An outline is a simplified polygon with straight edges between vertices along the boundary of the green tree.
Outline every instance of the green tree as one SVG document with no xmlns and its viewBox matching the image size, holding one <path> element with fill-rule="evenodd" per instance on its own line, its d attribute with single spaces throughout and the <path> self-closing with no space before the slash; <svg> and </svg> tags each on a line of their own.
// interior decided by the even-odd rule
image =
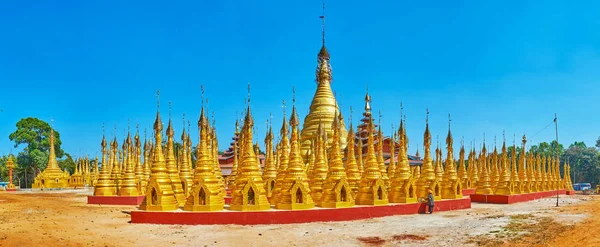
<svg viewBox="0 0 600 247">
<path fill-rule="evenodd" d="M 34 150 L 38 150 L 44 153 L 48 153 L 50 142 L 50 132 L 51 126 L 47 123 L 39 119 L 30 117 L 28 118 L 24 118 L 16 123 L 17 130 L 9 135 L 9 139 L 15 142 L 15 148 L 22 144 L 26 144 L 28 150 L 32 151 Z M 57 158 L 61 158 L 64 154 L 64 152 L 60 147 L 62 143 L 60 137 L 60 133 L 54 129 L 55 140 L 54 141 L 55 150 Z"/>
<path fill-rule="evenodd" d="M 66 153 L 65 154 L 65 158 L 62 159 L 57 161 L 62 170 L 66 170 L 70 173 L 72 174 L 74 173 L 76 164 L 74 160 L 70 154 Z"/>
<path fill-rule="evenodd" d="M 568 162 L 571 166 L 571 174 L 573 183 L 586 182 L 592 183 L 594 186 L 599 183 L 600 169 L 600 155 L 597 149 L 593 147 L 588 147 L 582 142 L 575 142 L 569 146 L 561 158 L 561 164 L 564 162 Z"/>
<path fill-rule="evenodd" d="M 15 170 L 18 181 L 21 183 L 21 187 L 29 187 L 37 173 L 45 169 L 47 165 L 50 147 L 50 134 L 51 126 L 47 123 L 39 119 L 30 117 L 19 120 L 16 124 L 17 130 L 9 135 L 9 139 L 15 143 L 14 147 L 16 148 L 22 145 L 26 145 L 24 149 L 17 154 L 16 163 L 20 164 Z M 63 157 L 66 153 L 60 147 L 62 143 L 60 139 L 60 133 L 54 129 L 54 147 L 57 158 Z M 58 161 L 61 168 L 73 171 L 74 164 L 71 157 L 67 154 L 67 159 Z"/>
</svg>

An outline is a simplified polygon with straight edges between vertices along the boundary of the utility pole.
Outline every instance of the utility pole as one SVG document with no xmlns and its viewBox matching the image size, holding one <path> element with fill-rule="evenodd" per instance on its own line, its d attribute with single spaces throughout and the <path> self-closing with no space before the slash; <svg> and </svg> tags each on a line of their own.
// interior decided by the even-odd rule
<svg viewBox="0 0 600 247">
<path fill-rule="evenodd" d="M 557 121 L 557 117 L 555 112 L 554 124 L 555 123 L 556 142 L 556 158 L 559 163 L 559 166 L 560 168 L 559 152 L 558 132 Z M 559 205 L 559 190 L 557 186 L 556 193 L 556 207 L 560 206 Z M 559 169 L 555 172 L 560 173 L 560 169 Z"/>
</svg>

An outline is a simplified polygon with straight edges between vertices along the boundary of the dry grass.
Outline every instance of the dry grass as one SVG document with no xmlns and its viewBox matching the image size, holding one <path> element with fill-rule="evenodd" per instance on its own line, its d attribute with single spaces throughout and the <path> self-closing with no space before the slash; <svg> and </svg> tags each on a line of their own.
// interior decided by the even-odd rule
<svg viewBox="0 0 600 247">
<path fill-rule="evenodd" d="M 372 246 L 380 246 L 386 243 L 386 240 L 376 236 L 374 237 L 359 237 L 356 239 L 367 245 Z"/>
<path fill-rule="evenodd" d="M 485 235 L 477 236 L 466 242 L 480 246 L 487 246 L 491 247 L 500 246 L 534 246 L 547 244 L 559 234 L 570 229 L 574 226 L 565 225 L 557 222 L 549 217 L 539 217 L 529 214 L 510 215 L 510 222 L 501 230 L 497 231 L 493 231 Z"/>
<path fill-rule="evenodd" d="M 392 236 L 392 239 L 395 241 L 409 240 L 416 241 L 421 241 L 425 240 L 430 236 L 425 235 L 425 236 L 409 234 L 402 234 L 400 235 L 396 235 Z"/>
</svg>

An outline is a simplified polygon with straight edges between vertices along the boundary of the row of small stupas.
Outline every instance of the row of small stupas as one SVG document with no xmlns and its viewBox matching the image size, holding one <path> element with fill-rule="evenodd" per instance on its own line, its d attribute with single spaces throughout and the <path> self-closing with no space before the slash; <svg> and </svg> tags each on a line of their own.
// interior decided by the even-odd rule
<svg viewBox="0 0 600 247">
<path fill-rule="evenodd" d="M 432 190 L 436 199 L 456 199 L 462 197 L 462 189 L 475 188 L 477 194 L 491 194 L 508 195 L 562 189 L 572 190 L 568 164 L 563 165 L 565 177 L 561 178 L 559 160 L 525 153 L 525 137 L 521 153 L 517 155 L 515 145 L 510 159 L 504 142 L 500 154 L 495 147 L 493 153 L 488 153 L 484 144 L 480 153 L 471 150 L 465 163 L 465 149 L 462 145 L 457 163 L 454 158 L 453 139 L 449 128 L 447 139 L 447 155 L 444 161 L 441 149 L 437 148 L 435 162 L 430 153 L 431 136 L 427 122 L 424 137 L 424 161 L 422 166 L 410 167 L 407 154 L 408 140 L 405 129 L 405 121 L 401 122 L 397 134 L 392 136 L 392 143 L 399 143 L 392 149 L 390 163 L 387 167 L 383 159 L 383 145 L 374 145 L 383 142 L 383 134 L 380 127 L 377 131 L 372 120 L 367 123 L 367 154 L 363 157 L 360 152 L 355 156 L 356 138 L 352 127 L 347 134 L 347 150 L 341 147 L 341 124 L 337 116 L 332 123 L 333 134 L 330 149 L 326 145 L 328 138 L 322 123 L 318 126 L 315 139 L 309 148 L 308 162 L 303 161 L 300 148 L 299 121 L 294 106 L 288 124 L 285 117 L 280 131 L 281 141 L 274 146 L 272 131 L 270 127 L 265 141 L 266 155 L 264 172 L 260 166 L 253 141 L 253 119 L 248 105 L 239 139 L 234 148 L 234 166 L 228 184 L 224 180 L 216 159 L 218 144 L 202 108 L 198 123 L 200 139 L 196 152 L 197 163 L 194 171 L 190 171 L 191 149 L 191 138 L 184 132 L 181 137 L 185 144 L 178 162 L 174 154 L 173 139 L 174 131 L 170 120 L 167 129 L 167 144 L 164 152 L 162 142 L 162 123 L 159 112 L 154 125 L 155 143 L 145 155 L 147 162 L 141 166 L 141 146 L 137 137 L 135 146 L 128 140 L 122 150 L 128 150 L 118 163 L 116 141 L 112 142 L 112 154 L 102 168 L 95 195 L 138 195 L 142 191 L 146 198 L 140 209 L 154 211 L 170 211 L 181 207 L 188 211 L 212 211 L 225 209 L 226 190 L 230 189 L 232 199 L 228 209 L 241 211 L 268 210 L 273 206 L 278 209 L 307 209 L 315 207 L 351 207 L 355 205 L 385 205 L 389 203 L 410 203 L 427 196 L 428 190 Z M 102 141 L 104 162 L 106 160 L 106 142 Z M 144 171 L 148 171 L 150 163 L 150 172 L 147 180 Z M 102 191 L 112 191 L 106 194 Z"/>
<path fill-rule="evenodd" d="M 98 169 L 98 162 L 97 157 L 93 169 L 90 165 L 90 161 L 87 157 L 84 159 L 78 159 L 75 161 L 76 165 L 73 174 L 71 174 L 67 171 L 62 171 L 59 166 L 56 157 L 54 145 L 54 130 L 51 128 L 50 137 L 50 148 L 48 162 L 47 166 L 45 170 L 37 174 L 31 188 L 48 189 L 75 188 L 81 188 L 91 186 L 95 186 L 99 174 Z"/>
</svg>

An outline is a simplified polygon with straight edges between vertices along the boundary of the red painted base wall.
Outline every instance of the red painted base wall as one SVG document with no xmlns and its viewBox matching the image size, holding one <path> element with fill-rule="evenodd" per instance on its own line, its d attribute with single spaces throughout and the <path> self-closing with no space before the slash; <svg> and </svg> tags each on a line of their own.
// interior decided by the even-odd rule
<svg viewBox="0 0 600 247">
<path fill-rule="evenodd" d="M 464 196 L 468 196 L 472 194 L 475 194 L 476 190 L 477 189 L 471 188 L 473 189 L 463 189 L 462 191 L 462 195 Z"/>
<path fill-rule="evenodd" d="M 309 210 L 275 210 L 247 212 L 231 211 L 227 210 L 215 212 L 190 212 L 184 211 L 162 212 L 136 211 L 131 211 L 131 223 L 171 224 L 200 225 L 230 224 L 245 225 L 272 224 L 281 224 L 336 221 L 346 221 L 388 216 L 424 213 L 426 209 L 426 205 L 421 203 L 413 203 L 411 204 L 392 204 L 384 206 L 357 206 L 350 208 L 331 209 L 317 208 Z M 471 201 L 469 196 L 461 199 L 436 201 L 434 209 L 434 213 L 440 211 L 445 211 L 463 209 L 467 209 L 471 207 Z"/>
<path fill-rule="evenodd" d="M 133 205 L 137 206 L 141 204 L 145 196 L 88 196 L 88 204 L 114 205 Z"/>
<path fill-rule="evenodd" d="M 525 194 L 511 195 L 493 195 L 471 194 L 470 197 L 472 202 L 484 203 L 503 204 L 509 204 L 521 202 L 529 201 L 542 198 L 556 196 L 557 191 L 548 191 L 544 192 L 538 192 Z M 565 190 L 558 190 L 558 194 L 566 194 Z"/>
<path fill-rule="evenodd" d="M 575 195 L 576 193 L 576 191 L 566 191 L 566 195 Z"/>
<path fill-rule="evenodd" d="M 16 188 L 12 188 L 10 189 L 6 189 L 6 191 L 13 192 L 17 191 L 17 189 Z"/>
</svg>

